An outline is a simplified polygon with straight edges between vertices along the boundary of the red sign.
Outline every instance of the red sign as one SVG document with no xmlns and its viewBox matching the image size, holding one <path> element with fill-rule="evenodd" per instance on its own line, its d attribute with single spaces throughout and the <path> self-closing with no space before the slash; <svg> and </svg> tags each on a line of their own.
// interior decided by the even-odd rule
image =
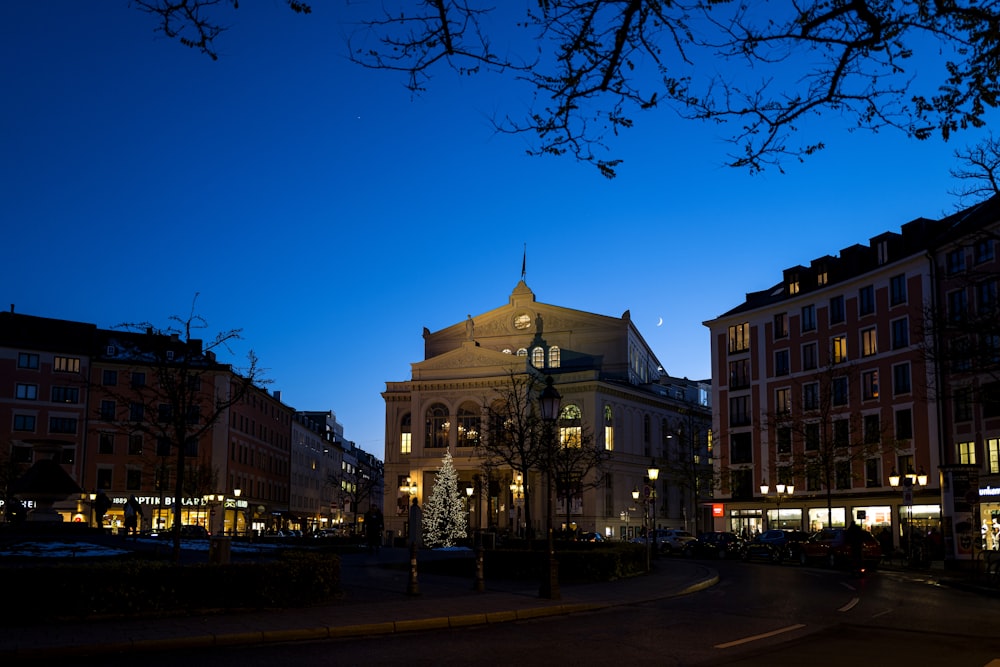
<svg viewBox="0 0 1000 667">
<path fill-rule="evenodd" d="M 712 504 L 712 517 L 724 517 L 724 504 Z"/>
</svg>

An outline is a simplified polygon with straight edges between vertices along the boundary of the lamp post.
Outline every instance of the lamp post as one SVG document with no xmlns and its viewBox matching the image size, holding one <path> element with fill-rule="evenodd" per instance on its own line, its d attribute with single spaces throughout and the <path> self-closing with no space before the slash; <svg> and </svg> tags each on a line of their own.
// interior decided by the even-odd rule
<svg viewBox="0 0 1000 667">
<path fill-rule="evenodd" d="M 471 502 L 474 491 L 474 488 L 471 482 L 467 484 L 465 489 L 467 496 L 467 528 L 470 538 L 473 536 L 472 517 L 472 509 Z"/>
<path fill-rule="evenodd" d="M 516 509 L 516 513 L 514 532 L 519 538 L 521 535 L 521 507 L 523 503 L 524 495 L 524 490 L 523 477 L 522 473 L 518 472 L 513 474 L 509 487 L 512 497 L 512 502 Z"/>
<path fill-rule="evenodd" d="M 233 491 L 234 498 L 233 507 L 233 521 L 231 531 L 231 536 L 236 536 L 237 532 L 238 510 L 237 506 L 238 504 L 238 500 L 241 495 L 241 488 L 234 488 Z"/>
<path fill-rule="evenodd" d="M 95 504 L 97 497 L 96 492 L 90 492 L 87 496 L 90 512 L 89 510 L 88 526 L 97 527 L 95 517 Z"/>
<path fill-rule="evenodd" d="M 904 476 L 900 476 L 895 469 L 892 470 L 889 477 L 890 486 L 896 488 L 902 485 L 903 493 L 903 500 L 907 507 L 907 557 L 908 561 L 912 566 L 913 554 L 913 533 L 912 522 L 913 486 L 923 486 L 927 484 L 927 476 L 922 467 L 916 474 L 911 467 Z"/>
<path fill-rule="evenodd" d="M 653 528 L 655 521 L 655 505 L 656 493 L 655 484 L 658 477 L 659 470 L 655 465 L 655 461 L 652 461 L 650 467 L 646 469 L 645 486 L 645 493 L 640 494 L 638 488 L 634 488 L 632 492 L 633 500 L 638 502 L 642 494 L 643 510 L 643 524 L 646 542 L 646 572 L 651 571 L 651 561 L 655 540 Z"/>
<path fill-rule="evenodd" d="M 555 557 L 554 546 L 553 521 L 554 505 L 553 498 L 552 470 L 546 471 L 547 505 L 546 519 L 547 527 L 547 540 L 548 566 L 540 588 L 540 596 L 550 599 L 560 599 L 558 580 L 558 562 Z M 541 416 L 546 425 L 546 437 L 550 438 L 548 444 L 552 452 L 559 444 L 554 430 L 560 407 L 561 395 L 554 387 L 552 376 L 547 376 L 546 385 L 539 398 Z"/>
<path fill-rule="evenodd" d="M 418 489 L 416 482 L 409 476 L 407 476 L 404 484 L 400 485 L 399 490 L 407 495 L 407 512 L 410 508 L 412 506 L 413 498 L 417 495 Z M 407 521 L 405 525 L 404 537 L 409 541 L 409 521 Z"/>
<path fill-rule="evenodd" d="M 779 483 L 775 485 L 776 511 L 776 528 L 781 528 L 780 507 L 782 498 L 793 495 L 794 489 L 794 484 L 787 484 Z M 763 497 L 767 498 L 770 488 L 766 480 L 760 486 L 760 491 Z M 768 524 L 768 528 L 772 527 Z"/>
</svg>

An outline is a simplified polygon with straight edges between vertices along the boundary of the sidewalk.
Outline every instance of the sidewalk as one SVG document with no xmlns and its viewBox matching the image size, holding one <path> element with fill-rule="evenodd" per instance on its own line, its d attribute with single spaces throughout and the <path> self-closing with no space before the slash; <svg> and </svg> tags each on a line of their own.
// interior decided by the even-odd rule
<svg viewBox="0 0 1000 667">
<path fill-rule="evenodd" d="M 409 555 L 405 549 L 383 549 L 378 555 L 357 554 L 342 557 L 342 597 L 329 603 L 308 608 L 76 622 L 0 629 L 0 663 L 40 662 L 73 656 L 199 648 L 365 636 L 498 623 L 548 616 L 576 613 L 682 595 L 714 585 L 719 579 L 714 570 L 701 564 L 677 559 L 658 559 L 651 574 L 615 582 L 561 586 L 561 600 L 539 599 L 537 583 L 490 581 L 487 571 L 484 592 L 475 592 L 472 579 L 418 573 L 418 595 L 407 595 L 410 582 Z"/>
</svg>

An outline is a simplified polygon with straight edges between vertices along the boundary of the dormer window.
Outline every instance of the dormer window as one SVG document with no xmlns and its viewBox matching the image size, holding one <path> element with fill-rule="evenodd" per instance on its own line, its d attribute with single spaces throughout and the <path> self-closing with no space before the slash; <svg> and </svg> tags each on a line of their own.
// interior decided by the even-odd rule
<svg viewBox="0 0 1000 667">
<path fill-rule="evenodd" d="M 793 295 L 798 294 L 800 290 L 799 281 L 799 277 L 798 273 L 794 273 L 789 276 L 787 287 L 789 295 Z"/>
</svg>

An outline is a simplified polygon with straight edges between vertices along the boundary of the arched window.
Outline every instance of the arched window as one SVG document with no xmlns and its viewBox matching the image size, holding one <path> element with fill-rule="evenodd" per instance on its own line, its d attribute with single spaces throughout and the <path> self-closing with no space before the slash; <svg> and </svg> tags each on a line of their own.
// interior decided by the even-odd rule
<svg viewBox="0 0 1000 667">
<path fill-rule="evenodd" d="M 614 447 L 614 433 L 613 412 L 610 405 L 604 405 L 604 429 L 605 449 L 608 451 L 613 451 Z"/>
<path fill-rule="evenodd" d="M 430 448 L 444 448 L 448 447 L 450 426 L 447 408 L 441 404 L 434 404 L 428 410 L 426 414 L 426 420 L 425 447 Z"/>
<path fill-rule="evenodd" d="M 480 411 L 479 406 L 473 403 L 463 403 L 458 410 L 458 447 L 476 447 L 479 443 L 481 427 L 480 426 Z"/>
<path fill-rule="evenodd" d="M 561 361 L 561 354 L 559 346 L 551 346 L 548 353 L 549 357 L 549 368 L 559 368 Z"/>
<path fill-rule="evenodd" d="M 565 447 L 580 447 L 582 443 L 582 414 L 580 408 L 575 405 L 571 404 L 564 407 L 560 413 L 559 420 L 559 426 L 560 444 Z"/>
<path fill-rule="evenodd" d="M 544 368 L 545 360 L 545 350 L 541 347 L 535 347 L 532 351 L 532 365 L 537 368 Z"/>
<path fill-rule="evenodd" d="M 412 422 L 410 413 L 406 413 L 401 420 L 400 435 L 400 454 L 407 455 L 411 454 L 412 442 Z"/>
<path fill-rule="evenodd" d="M 528 353 L 526 348 L 519 348 L 517 351 L 517 356 L 522 357 L 527 357 Z"/>
</svg>

